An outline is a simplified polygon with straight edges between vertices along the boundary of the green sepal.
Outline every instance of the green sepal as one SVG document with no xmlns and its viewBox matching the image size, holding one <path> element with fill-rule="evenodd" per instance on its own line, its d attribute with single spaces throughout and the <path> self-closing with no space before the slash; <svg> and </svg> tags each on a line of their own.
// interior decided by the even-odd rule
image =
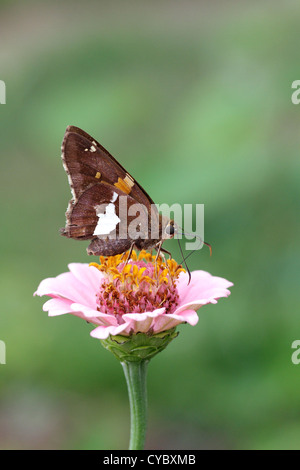
<svg viewBox="0 0 300 470">
<path fill-rule="evenodd" d="M 178 336 L 179 332 L 175 332 L 175 327 L 171 329 L 152 335 L 145 333 L 138 332 L 129 336 L 116 335 L 100 341 L 105 348 L 114 354 L 115 357 L 121 362 L 127 361 L 132 362 L 138 362 L 146 360 L 149 360 L 164 349 L 172 340 Z"/>
</svg>

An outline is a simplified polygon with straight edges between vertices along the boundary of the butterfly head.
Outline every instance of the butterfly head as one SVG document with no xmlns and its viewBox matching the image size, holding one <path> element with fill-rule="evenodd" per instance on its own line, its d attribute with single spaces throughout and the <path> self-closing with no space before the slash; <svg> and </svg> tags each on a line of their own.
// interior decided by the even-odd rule
<svg viewBox="0 0 300 470">
<path fill-rule="evenodd" d="M 174 238 L 174 237 L 177 232 L 178 227 L 174 221 L 163 217 L 162 220 L 162 238 L 163 240 L 167 239 L 171 239 Z"/>
</svg>

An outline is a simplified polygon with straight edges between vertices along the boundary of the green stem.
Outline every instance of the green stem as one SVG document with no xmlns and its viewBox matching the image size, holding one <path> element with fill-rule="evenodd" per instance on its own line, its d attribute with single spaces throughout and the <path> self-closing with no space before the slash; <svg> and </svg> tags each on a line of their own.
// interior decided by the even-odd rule
<svg viewBox="0 0 300 470">
<path fill-rule="evenodd" d="M 147 393 L 146 386 L 147 366 L 149 361 L 145 360 L 135 362 L 125 361 L 120 364 L 122 364 L 127 384 L 129 397 L 131 422 L 130 429 L 130 439 L 129 450 L 139 450 L 143 449 L 145 440 L 147 419 Z"/>
</svg>

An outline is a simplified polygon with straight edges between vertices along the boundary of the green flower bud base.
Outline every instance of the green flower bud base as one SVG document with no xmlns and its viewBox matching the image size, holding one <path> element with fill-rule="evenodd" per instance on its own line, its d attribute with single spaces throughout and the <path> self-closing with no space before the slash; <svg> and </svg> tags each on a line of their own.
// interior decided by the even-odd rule
<svg viewBox="0 0 300 470">
<path fill-rule="evenodd" d="M 178 336 L 179 332 L 175 332 L 175 327 L 171 329 L 153 335 L 142 333 L 133 334 L 130 336 L 123 336 L 119 335 L 110 337 L 104 340 L 100 340 L 103 346 L 115 355 L 116 358 L 121 362 L 138 362 L 144 360 L 148 361 L 158 353 L 162 351 L 172 340 Z"/>
</svg>

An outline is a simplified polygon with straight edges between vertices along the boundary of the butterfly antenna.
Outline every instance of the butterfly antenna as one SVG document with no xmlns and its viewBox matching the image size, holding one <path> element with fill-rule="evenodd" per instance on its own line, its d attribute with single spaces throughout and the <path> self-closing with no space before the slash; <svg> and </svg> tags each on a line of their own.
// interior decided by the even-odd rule
<svg viewBox="0 0 300 470">
<path fill-rule="evenodd" d="M 202 243 L 209 247 L 210 251 L 210 257 L 212 254 L 212 246 L 208 243 L 206 242 L 199 236 L 198 235 L 185 232 L 181 229 L 182 231 L 180 235 L 188 236 L 193 237 L 194 237 L 200 241 Z M 194 251 L 196 251 L 195 249 Z"/>
<path fill-rule="evenodd" d="M 209 247 L 210 252 L 210 256 L 212 256 L 212 246 L 208 243 L 204 241 L 203 240 L 203 244 L 204 244 Z"/>
<path fill-rule="evenodd" d="M 182 232 L 177 234 L 182 235 L 184 235 L 193 236 L 199 240 L 201 245 L 202 243 L 209 247 L 210 252 L 210 256 L 212 256 L 212 246 L 208 243 L 204 241 L 198 236 L 194 234 L 190 234 L 186 232 L 184 232 L 181 228 Z M 199 245 L 199 247 L 193 250 L 185 257 L 182 254 L 183 258 L 183 259 L 180 264 L 186 260 L 196 251 L 201 247 Z"/>
<path fill-rule="evenodd" d="M 188 286 L 191 281 L 191 274 L 186 262 L 186 258 L 184 257 L 182 249 L 180 243 L 179 238 L 177 238 L 181 254 L 183 258 L 182 262 L 184 262 L 186 269 L 188 273 L 189 279 Z M 180 264 L 182 264 L 181 262 Z"/>
</svg>

